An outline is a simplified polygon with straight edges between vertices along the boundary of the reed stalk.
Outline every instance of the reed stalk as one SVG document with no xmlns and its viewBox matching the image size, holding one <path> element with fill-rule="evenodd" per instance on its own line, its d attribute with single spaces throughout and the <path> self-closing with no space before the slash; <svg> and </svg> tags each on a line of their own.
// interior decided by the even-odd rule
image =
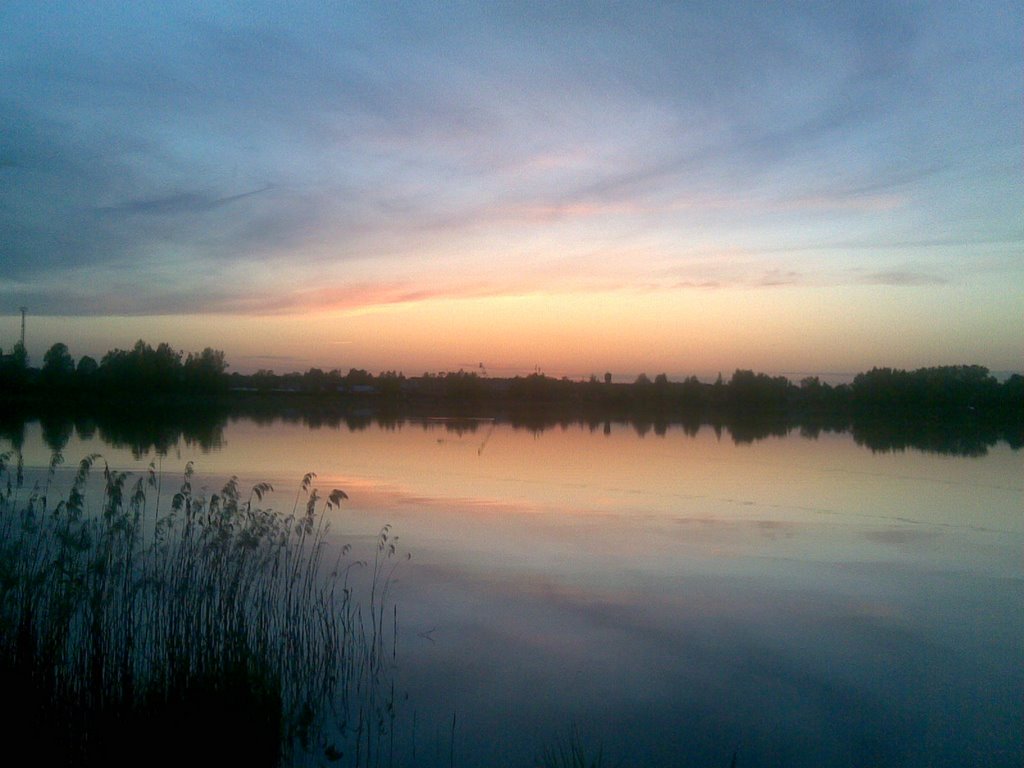
<svg viewBox="0 0 1024 768">
<path fill-rule="evenodd" d="M 352 570 L 366 563 L 347 560 L 348 547 L 326 568 L 326 514 L 348 497 L 337 489 L 322 500 L 307 474 L 294 510 L 286 514 L 259 506 L 272 487 L 260 482 L 244 498 L 234 477 L 208 499 L 193 490 L 194 471 L 190 462 L 167 510 L 160 508 L 161 477 L 151 463 L 148 475 L 135 479 L 110 467 L 97 454 L 82 459 L 65 499 L 52 503 L 52 488 L 61 457 L 55 453 L 44 482 L 25 489 L 19 455 L 13 468 L 11 452 L 0 454 L 0 674 L 9 711 L 0 713 L 0 729 L 12 754 L 22 745 L 44 765 L 128 765 L 156 751 L 166 759 L 208 762 L 221 758 L 252 766 L 276 766 L 319 756 L 331 760 L 379 747 L 379 739 L 350 726 L 352 721 L 377 723 L 387 716 L 387 688 L 381 684 L 394 638 L 382 620 L 395 553 L 389 527 L 381 531 L 370 575 L 370 603 L 365 609 L 348 580 Z M 98 488 L 95 470 L 103 466 Z"/>
</svg>

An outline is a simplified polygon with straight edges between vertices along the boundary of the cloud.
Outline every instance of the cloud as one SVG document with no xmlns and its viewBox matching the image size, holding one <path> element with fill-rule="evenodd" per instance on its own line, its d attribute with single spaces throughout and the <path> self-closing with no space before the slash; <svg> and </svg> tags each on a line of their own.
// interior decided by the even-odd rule
<svg viewBox="0 0 1024 768">
<path fill-rule="evenodd" d="M 884 271 L 866 274 L 858 278 L 857 282 L 870 285 L 913 286 L 925 286 L 944 285 L 948 283 L 946 279 L 933 274 L 907 271 Z"/>
<path fill-rule="evenodd" d="M 771 287 L 799 282 L 929 286 L 941 284 L 943 253 L 925 254 L 907 271 L 892 271 L 889 250 L 980 243 L 1010 252 L 1022 237 L 1007 211 L 1019 211 L 1020 189 L 976 160 L 1017 149 L 1015 114 L 1017 43 L 997 14 L 845 2 L 801 10 L 743 2 L 711 9 L 688 5 L 647 6 L 526 3 L 493 6 L 346 6 L 253 4 L 245 10 L 215 5 L 44 6 L 12 3 L 0 10 L 0 76 L 9 86 L 0 97 L 0 233 L 4 264 L 0 295 L 60 314 L 193 311 L 280 313 L 410 302 L 451 295 L 500 295 L 526 290 Z M 746 252 L 742 264 L 700 253 Z"/>
<path fill-rule="evenodd" d="M 772 269 L 765 272 L 760 278 L 756 280 L 755 285 L 761 287 L 789 286 L 798 284 L 802 281 L 802 277 L 798 272 L 791 270 L 786 270 Z"/>
<path fill-rule="evenodd" d="M 670 289 L 676 290 L 693 288 L 704 289 L 713 289 L 725 287 L 724 284 L 719 281 L 710 280 L 701 282 L 693 281 L 680 281 L 670 285 Z"/>
<path fill-rule="evenodd" d="M 243 199 L 263 193 L 273 188 L 271 184 L 258 189 L 229 196 L 215 196 L 207 193 L 189 192 L 182 192 L 160 197 L 130 201 L 115 205 L 99 207 L 97 210 L 107 213 L 116 213 L 154 215 L 170 215 L 195 214 L 209 212 Z"/>
</svg>

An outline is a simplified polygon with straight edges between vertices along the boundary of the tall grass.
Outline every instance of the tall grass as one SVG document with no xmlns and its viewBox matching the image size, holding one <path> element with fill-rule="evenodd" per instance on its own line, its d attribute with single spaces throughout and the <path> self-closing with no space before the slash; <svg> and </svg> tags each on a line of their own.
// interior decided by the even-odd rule
<svg viewBox="0 0 1024 768">
<path fill-rule="evenodd" d="M 546 747 L 538 760 L 540 768 L 603 768 L 606 764 L 602 748 L 598 746 L 596 750 L 588 750 L 580 736 L 577 728 L 574 724 L 565 740 L 557 737 L 554 742 Z"/>
<path fill-rule="evenodd" d="M 289 514 L 259 507 L 271 486 L 258 483 L 244 498 L 234 477 L 207 499 L 194 491 L 191 463 L 165 510 L 161 506 L 161 478 L 153 465 L 138 479 L 111 468 L 96 454 L 82 459 L 66 497 L 55 503 L 49 498 L 60 456 L 55 454 L 44 482 L 28 490 L 23 487 L 20 459 L 12 478 L 11 453 L 0 454 L 0 673 L 5 699 L 0 725 L 9 752 L 23 746 L 43 765 L 133 764 L 152 756 L 206 762 L 221 759 L 251 766 L 277 766 L 306 756 L 370 766 L 380 753 L 391 705 L 379 682 L 389 660 L 386 600 L 395 549 L 388 527 L 380 534 L 370 575 L 368 610 L 350 587 L 346 547 L 334 562 L 325 563 L 325 514 L 347 498 L 339 489 L 321 498 L 307 474 Z M 333 722 L 330 742 L 322 725 Z M 102 463 L 102 482 L 92 476 Z"/>
</svg>

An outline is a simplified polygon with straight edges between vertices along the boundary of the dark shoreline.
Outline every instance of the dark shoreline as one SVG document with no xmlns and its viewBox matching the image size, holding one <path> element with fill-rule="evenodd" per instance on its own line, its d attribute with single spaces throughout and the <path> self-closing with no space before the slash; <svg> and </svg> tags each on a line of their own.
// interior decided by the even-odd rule
<svg viewBox="0 0 1024 768">
<path fill-rule="evenodd" d="M 810 375 L 798 381 L 737 368 L 727 382 L 721 375 L 711 384 L 690 376 L 675 382 L 661 372 L 652 379 L 642 373 L 631 383 L 614 382 L 611 372 L 582 381 L 550 377 L 540 372 L 511 378 L 488 377 L 485 371 L 452 371 L 408 377 L 394 370 L 376 374 L 360 369 L 279 373 L 264 369 L 252 374 L 229 373 L 224 352 L 210 348 L 186 355 L 163 342 L 154 348 L 140 339 L 131 350 L 112 349 L 98 362 L 87 355 L 76 362 L 63 342 L 48 349 L 41 368 L 31 367 L 23 346 L 16 345 L 13 354 L 0 356 L 0 397 L 9 410 L 31 412 L 125 410 L 129 408 L 189 411 L 276 411 L 293 409 L 352 412 L 473 415 L 544 424 L 564 419 L 596 421 L 612 419 L 663 422 L 787 421 L 816 428 L 848 429 L 855 420 L 979 424 L 1017 429 L 1024 423 L 1024 376 L 1014 373 L 1001 382 L 981 365 L 948 365 L 912 370 L 877 368 L 855 375 L 850 383 L 832 385 Z"/>
<path fill-rule="evenodd" d="M 267 369 L 250 375 L 228 372 L 223 352 L 208 348 L 187 357 L 163 343 L 155 349 L 140 339 L 131 350 L 113 350 L 97 362 L 85 356 L 76 364 L 64 344 L 55 344 L 46 354 L 42 369 L 31 368 L 23 349 L 0 359 L 0 433 L 17 445 L 27 420 L 40 419 L 48 446 L 58 451 L 74 430 L 83 435 L 97 428 L 140 453 L 150 446 L 163 450 L 180 437 L 208 448 L 216 445 L 228 419 L 301 421 L 308 425 L 362 429 L 374 422 L 385 428 L 409 420 L 450 416 L 457 429 L 474 429 L 474 419 L 489 419 L 536 431 L 572 424 L 609 432 L 611 423 L 629 423 L 641 434 L 663 435 L 674 425 L 693 435 L 705 425 L 741 444 L 796 430 L 810 439 L 824 432 L 851 432 L 858 443 L 883 451 L 911 448 L 967 456 L 981 455 L 1002 439 L 1016 450 L 1024 445 L 1024 377 L 1017 373 L 1000 382 L 982 365 L 953 365 L 907 370 L 876 368 L 856 375 L 849 384 L 830 385 L 811 375 L 795 383 L 784 377 L 737 369 L 729 379 L 706 383 L 693 376 L 673 382 L 663 372 L 652 379 L 641 373 L 633 383 L 613 382 L 611 372 L 582 382 L 536 374 L 498 379 L 470 370 L 409 377 L 391 370 L 375 375 L 360 369 L 275 374 Z"/>
</svg>

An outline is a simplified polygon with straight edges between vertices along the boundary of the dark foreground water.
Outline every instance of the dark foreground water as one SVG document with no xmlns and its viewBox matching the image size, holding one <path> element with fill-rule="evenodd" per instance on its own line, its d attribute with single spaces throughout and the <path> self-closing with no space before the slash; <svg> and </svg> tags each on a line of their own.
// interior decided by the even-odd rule
<svg viewBox="0 0 1024 768">
<path fill-rule="evenodd" d="M 397 610 L 394 713 L 379 762 L 384 765 L 530 766 L 542 751 L 575 728 L 588 751 L 603 750 L 606 765 L 678 766 L 750 766 L 1019 766 L 1024 764 L 1024 476 L 1021 452 L 1000 441 L 970 458 L 917 451 L 873 453 L 845 434 L 787 435 L 741 444 L 705 425 L 693 434 L 671 426 L 660 435 L 620 423 L 527 430 L 487 421 L 436 419 L 314 428 L 295 422 L 231 421 L 210 440 L 173 439 L 163 457 L 136 440 L 134 450 L 87 428 L 65 430 L 58 440 L 69 465 L 97 451 L 115 467 L 141 472 L 154 457 L 171 487 L 189 459 L 212 491 L 229 475 L 276 485 L 275 504 L 291 506 L 302 475 L 314 470 L 323 489 L 344 488 L 351 498 L 333 520 L 334 542 L 370 543 L 383 523 L 391 523 L 402 555 L 389 598 Z M 31 422 L 18 439 L 29 474 L 49 462 L 53 436 Z"/>
</svg>

